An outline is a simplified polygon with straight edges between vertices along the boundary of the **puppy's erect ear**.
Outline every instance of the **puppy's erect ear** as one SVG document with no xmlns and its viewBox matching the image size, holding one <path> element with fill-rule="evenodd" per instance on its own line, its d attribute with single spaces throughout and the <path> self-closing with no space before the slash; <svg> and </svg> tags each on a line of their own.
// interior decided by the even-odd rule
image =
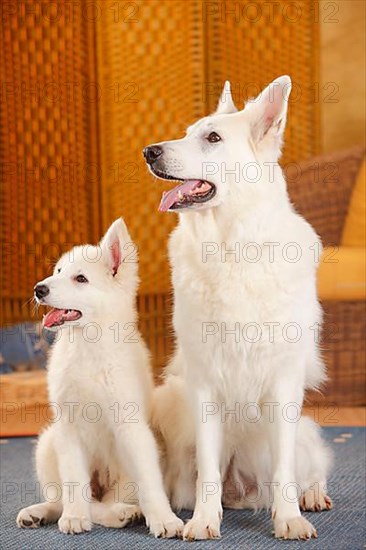
<svg viewBox="0 0 366 550">
<path fill-rule="evenodd" d="M 100 244 L 102 252 L 102 257 L 108 266 L 114 276 L 116 275 L 120 266 L 123 261 L 123 253 L 126 253 L 126 244 L 131 242 L 127 227 L 123 219 L 120 218 L 113 222 L 101 241 Z"/>
<path fill-rule="evenodd" d="M 291 80 L 289 76 L 285 75 L 280 77 L 275 80 L 266 88 L 261 93 L 258 97 L 248 102 L 244 110 L 249 113 L 254 142 L 258 142 L 268 135 L 268 137 L 277 138 L 280 145 L 281 144 L 286 122 L 288 102 L 291 91 Z"/>
<path fill-rule="evenodd" d="M 231 93 L 231 86 L 229 81 L 226 81 L 223 89 L 218 103 L 217 108 L 214 114 L 216 115 L 225 114 L 230 114 L 238 111 L 233 101 Z"/>
</svg>

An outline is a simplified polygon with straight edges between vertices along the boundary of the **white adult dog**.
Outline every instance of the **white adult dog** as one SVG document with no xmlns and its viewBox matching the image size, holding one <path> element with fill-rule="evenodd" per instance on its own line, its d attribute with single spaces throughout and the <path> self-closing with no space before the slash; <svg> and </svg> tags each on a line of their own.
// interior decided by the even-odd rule
<svg viewBox="0 0 366 550">
<path fill-rule="evenodd" d="M 35 295 L 38 303 L 54 307 L 44 316 L 43 325 L 48 328 L 63 326 L 53 347 L 48 366 L 49 397 L 56 410 L 55 422 L 40 435 L 36 453 L 36 468 L 41 491 L 47 501 L 22 509 L 16 521 L 20 527 L 38 527 L 44 523 L 57 522 L 62 533 L 79 533 L 90 530 L 93 522 L 109 527 L 123 527 L 142 512 L 151 533 L 157 537 L 173 537 L 181 533 L 183 524 L 171 510 L 163 485 L 156 443 L 148 425 L 153 386 L 147 349 L 136 327 L 137 317 L 135 303 L 138 281 L 136 252 L 123 220 L 119 219 L 112 224 L 99 246 L 80 246 L 63 255 L 56 265 L 53 275 L 36 284 Z"/>
<path fill-rule="evenodd" d="M 285 179 L 278 165 L 292 80 L 284 75 L 273 82 L 241 111 L 237 111 L 230 93 L 230 84 L 226 83 L 216 112 L 191 125 L 183 139 L 158 143 L 143 149 L 151 173 L 160 178 L 181 181 L 178 186 L 163 195 L 159 210 L 179 212 L 179 224 L 171 235 L 169 248 L 174 292 L 174 324 L 177 340 L 177 351 L 167 371 L 165 382 L 156 392 L 155 423 L 164 436 L 166 447 L 165 467 L 166 483 L 174 507 L 194 508 L 193 518 L 185 525 L 183 537 L 190 540 L 219 537 L 223 503 L 235 507 L 271 507 L 275 534 L 277 538 L 303 539 L 317 536 L 314 527 L 300 514 L 300 507 L 309 510 L 329 509 L 332 503 L 324 490 L 330 457 L 316 426 L 310 419 L 300 417 L 305 389 L 319 387 L 325 376 L 317 339 L 322 313 L 316 294 L 316 270 L 321 243 L 313 228 L 294 210 L 287 193 Z"/>
</svg>

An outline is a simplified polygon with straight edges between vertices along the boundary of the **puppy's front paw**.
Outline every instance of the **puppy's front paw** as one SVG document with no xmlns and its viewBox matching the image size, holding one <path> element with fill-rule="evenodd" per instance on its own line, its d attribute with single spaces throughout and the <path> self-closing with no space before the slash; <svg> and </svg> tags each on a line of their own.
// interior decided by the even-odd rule
<svg viewBox="0 0 366 550">
<path fill-rule="evenodd" d="M 274 534 L 276 538 L 286 539 L 290 539 L 305 540 L 312 538 L 317 538 L 317 533 L 315 529 L 311 523 L 305 518 L 302 516 L 289 519 L 284 519 L 277 516 L 274 520 Z"/>
<path fill-rule="evenodd" d="M 35 516 L 28 511 L 28 508 L 23 508 L 19 513 L 16 520 L 18 527 L 25 528 L 37 528 L 44 524 L 44 518 Z"/>
<path fill-rule="evenodd" d="M 151 533 L 157 538 L 166 538 L 181 537 L 184 525 L 182 520 L 177 517 L 172 511 L 170 515 L 160 516 L 156 515 L 145 519 Z"/>
<path fill-rule="evenodd" d="M 58 524 L 60 532 L 67 534 L 79 534 L 85 532 L 90 531 L 92 527 L 92 523 L 89 517 L 83 516 L 71 516 L 64 513 L 59 520 Z"/>
<path fill-rule="evenodd" d="M 183 533 L 183 539 L 187 541 L 202 540 L 221 538 L 220 529 L 221 519 L 219 514 L 217 514 L 212 518 L 206 518 L 198 515 L 187 522 L 184 528 Z"/>
</svg>

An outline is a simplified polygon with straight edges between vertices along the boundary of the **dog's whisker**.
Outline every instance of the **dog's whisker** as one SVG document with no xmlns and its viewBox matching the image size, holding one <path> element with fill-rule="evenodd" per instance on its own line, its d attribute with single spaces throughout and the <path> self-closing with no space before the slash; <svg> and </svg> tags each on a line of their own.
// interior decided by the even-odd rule
<svg viewBox="0 0 366 550">
<path fill-rule="evenodd" d="M 30 297 L 27 301 L 23 303 L 21 307 L 24 307 L 31 303 L 33 300 L 34 302 L 34 297 L 32 297 L 34 296 Z"/>
</svg>

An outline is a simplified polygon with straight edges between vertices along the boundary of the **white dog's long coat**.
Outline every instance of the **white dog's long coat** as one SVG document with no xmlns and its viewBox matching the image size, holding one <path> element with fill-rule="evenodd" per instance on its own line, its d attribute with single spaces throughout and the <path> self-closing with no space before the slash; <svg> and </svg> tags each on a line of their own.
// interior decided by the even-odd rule
<svg viewBox="0 0 366 550">
<path fill-rule="evenodd" d="M 43 296 L 41 303 L 64 309 L 53 309 L 44 319 L 45 326 L 52 326 L 72 317 L 81 317 L 63 327 L 53 348 L 48 366 L 49 397 L 56 410 L 55 422 L 40 436 L 36 453 L 36 467 L 42 493 L 46 502 L 28 507 L 19 512 L 17 522 L 20 527 L 37 527 L 43 523 L 57 522 L 62 533 L 78 533 L 90 530 L 93 522 L 109 527 L 122 527 L 142 512 L 154 536 L 171 537 L 181 533 L 183 523 L 172 512 L 164 490 L 156 444 L 148 424 L 153 386 L 147 349 L 137 329 L 137 317 L 135 301 L 138 280 L 137 273 L 137 259 L 125 223 L 120 218 L 110 227 L 99 248 L 88 246 L 77 247 L 62 257 L 55 267 L 54 274 L 37 285 L 35 295 Z M 101 499 L 91 498 L 90 484 L 92 479 L 96 480 Z"/>
<path fill-rule="evenodd" d="M 318 387 L 325 377 L 317 342 L 322 316 L 316 293 L 316 270 L 321 244 L 313 229 L 293 208 L 288 197 L 284 177 L 278 164 L 291 84 L 289 77 L 281 77 L 274 82 L 254 101 L 238 112 L 233 104 L 228 83 L 224 89 L 217 112 L 190 127 L 185 138 L 154 145 L 144 151 L 152 172 L 160 178 L 181 179 L 184 183 L 163 197 L 161 210 L 176 209 L 180 213 L 178 226 L 171 235 L 169 247 L 174 293 L 174 326 L 177 338 L 177 351 L 167 371 L 165 382 L 156 392 L 154 421 L 166 442 L 166 482 L 174 506 L 194 508 L 194 516 L 184 528 L 184 539 L 201 539 L 219 536 L 223 502 L 234 507 L 271 507 L 276 538 L 306 538 L 317 535 L 315 529 L 300 513 L 299 503 L 306 509 L 326 509 L 332 505 L 324 490 L 330 458 L 315 424 L 308 419 L 299 419 L 305 389 Z M 226 492 L 222 494 L 224 475 Z"/>
</svg>

